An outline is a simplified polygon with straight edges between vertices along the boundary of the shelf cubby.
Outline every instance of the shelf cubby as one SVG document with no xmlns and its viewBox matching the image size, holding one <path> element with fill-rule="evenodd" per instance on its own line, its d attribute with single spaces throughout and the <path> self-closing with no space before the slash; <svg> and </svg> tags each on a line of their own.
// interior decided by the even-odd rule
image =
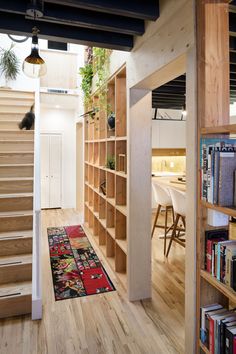
<svg viewBox="0 0 236 354">
<path fill-rule="evenodd" d="M 105 246 L 106 244 L 106 230 L 102 224 L 100 222 L 99 224 L 99 245 L 101 246 Z"/>
<path fill-rule="evenodd" d="M 93 186 L 94 180 L 94 167 L 90 165 L 89 164 L 89 168 L 88 179 L 89 185 Z"/>
<path fill-rule="evenodd" d="M 126 140 L 119 140 L 117 141 L 116 142 L 116 171 L 126 174 L 127 168 L 127 144 Z"/>
<path fill-rule="evenodd" d="M 118 244 L 116 244 L 115 253 L 115 268 L 116 272 L 122 273 L 126 273 L 127 265 L 126 266 L 127 260 L 127 259 L 126 255 L 123 250 L 122 250 Z"/>
<path fill-rule="evenodd" d="M 93 204 L 94 202 L 94 212 L 95 216 L 99 216 L 99 198 L 100 198 L 98 194 L 95 192 L 94 193 L 93 197 L 94 199 Z"/>
<path fill-rule="evenodd" d="M 98 219 L 94 216 L 94 220 L 93 231 L 93 236 L 96 237 L 99 235 L 99 223 Z"/>
<path fill-rule="evenodd" d="M 88 154 L 89 144 L 87 143 L 85 143 L 85 147 L 84 156 L 85 162 L 88 162 Z"/>
<path fill-rule="evenodd" d="M 125 69 L 119 73 L 116 77 L 116 98 L 115 103 L 116 111 L 116 135 L 117 137 L 121 137 L 126 136 L 126 130 L 127 132 L 126 125 L 126 121 L 127 123 L 126 116 L 126 69 Z"/>
<path fill-rule="evenodd" d="M 107 122 L 107 116 L 106 107 L 104 103 L 106 102 L 106 95 L 107 97 L 106 89 L 103 89 L 99 94 L 99 140 L 104 139 L 106 138 Z"/>
<path fill-rule="evenodd" d="M 94 178 L 93 185 L 94 187 L 98 192 L 99 188 L 99 169 L 95 167 L 94 168 Z"/>
<path fill-rule="evenodd" d="M 99 194 L 100 192 L 103 196 L 102 188 L 101 190 L 101 184 L 103 184 L 105 182 L 106 185 L 106 172 L 104 170 L 100 169 L 99 172 Z M 105 198 L 105 195 L 104 196 Z"/>
<path fill-rule="evenodd" d="M 115 112 L 115 78 L 113 78 L 108 82 L 107 93 L 107 107 L 108 107 L 107 111 L 107 115 L 110 113 L 108 112 Z M 113 130 L 109 129 L 108 125 L 106 122 L 107 132 L 107 138 L 114 137 L 115 137 L 115 129 Z M 107 116 L 106 118 L 107 121 Z"/>
<path fill-rule="evenodd" d="M 99 108 L 98 110 L 99 102 L 99 98 L 96 94 L 93 98 L 93 110 L 94 108 L 96 113 L 93 115 L 94 127 L 94 140 L 100 139 L 99 138 Z"/>
<path fill-rule="evenodd" d="M 104 167 L 106 166 L 106 143 L 104 142 L 100 142 L 99 145 L 99 166 Z"/>
<path fill-rule="evenodd" d="M 127 200 L 126 183 L 126 179 L 122 177 L 117 175 L 116 178 L 116 193 L 115 198 L 117 206 L 118 205 L 125 206 L 127 204 Z"/>
<path fill-rule="evenodd" d="M 116 239 L 120 239 L 124 240 L 127 239 L 127 229 L 126 216 L 123 215 L 120 211 L 116 210 L 115 223 L 115 235 Z"/>
<path fill-rule="evenodd" d="M 115 176 L 114 174 L 107 171 L 106 174 L 106 194 L 107 198 L 112 199 L 116 198 L 115 197 Z"/>
<path fill-rule="evenodd" d="M 85 164 L 84 173 L 85 182 L 88 182 L 88 174 L 89 170 L 88 172 L 89 168 L 88 164 Z"/>
<path fill-rule="evenodd" d="M 116 230 L 115 229 L 115 209 L 111 204 L 107 202 L 106 209 L 106 224 L 107 228 L 112 229 Z"/>
<path fill-rule="evenodd" d="M 98 166 L 99 164 L 99 145 L 96 141 L 94 144 L 93 155 L 93 164 Z"/>
<path fill-rule="evenodd" d="M 114 271 L 115 269 L 115 242 L 113 238 L 107 233 L 106 244 L 106 256 L 107 258 L 109 263 L 113 269 Z"/>
<path fill-rule="evenodd" d="M 94 200 L 93 198 L 94 194 L 93 189 L 89 187 L 88 190 L 88 204 L 89 206 L 93 206 Z"/>
<path fill-rule="evenodd" d="M 105 221 L 106 215 L 106 203 L 105 199 L 101 196 L 99 196 L 99 219 L 104 219 Z"/>
<path fill-rule="evenodd" d="M 89 189 L 88 185 L 85 185 L 84 192 L 84 199 L 85 203 L 88 203 L 88 197 L 89 199 L 88 193 L 89 195 Z"/>
<path fill-rule="evenodd" d="M 88 143 L 88 161 L 91 165 L 93 162 L 93 153 L 94 155 L 93 146 L 94 144 L 92 143 Z"/>
<path fill-rule="evenodd" d="M 85 216 L 84 214 L 85 223 L 88 224 L 89 218 L 89 209 L 87 205 L 88 204 L 85 204 L 84 211 Z M 87 203 L 86 201 L 85 203 Z"/>
<path fill-rule="evenodd" d="M 92 212 L 91 211 L 90 209 L 89 211 L 88 224 L 90 229 L 93 229 L 94 223 L 94 216 Z"/>
</svg>

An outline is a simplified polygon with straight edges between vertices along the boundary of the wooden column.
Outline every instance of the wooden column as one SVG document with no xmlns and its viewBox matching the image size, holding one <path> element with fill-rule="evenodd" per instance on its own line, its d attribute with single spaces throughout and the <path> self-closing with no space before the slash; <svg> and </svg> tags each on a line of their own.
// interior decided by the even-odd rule
<svg viewBox="0 0 236 354">
<path fill-rule="evenodd" d="M 196 1 L 197 7 L 197 42 L 198 64 L 198 108 L 199 122 L 201 127 L 208 127 L 228 124 L 229 120 L 229 31 L 228 8 L 228 1 L 209 0 Z"/>
<path fill-rule="evenodd" d="M 229 32 L 228 9 L 228 1 L 210 0 L 196 0 L 196 23 L 197 35 L 196 39 L 197 57 L 197 97 L 198 141 L 198 179 L 197 198 L 198 202 L 197 213 L 197 280 L 196 317 L 197 321 L 196 326 L 196 352 L 199 353 L 200 307 L 203 305 L 219 302 L 223 304 L 227 303 L 227 299 L 215 288 L 208 282 L 203 279 L 200 272 L 204 267 L 205 241 L 205 234 L 207 210 L 201 205 L 200 184 L 200 146 L 201 128 L 207 127 L 207 128 L 220 126 L 229 124 L 230 85 L 229 76 Z"/>
</svg>

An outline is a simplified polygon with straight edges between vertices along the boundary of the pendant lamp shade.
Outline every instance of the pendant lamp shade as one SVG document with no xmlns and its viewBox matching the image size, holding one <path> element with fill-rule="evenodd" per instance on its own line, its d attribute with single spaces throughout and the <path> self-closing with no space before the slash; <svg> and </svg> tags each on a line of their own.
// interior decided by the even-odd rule
<svg viewBox="0 0 236 354">
<path fill-rule="evenodd" d="M 39 31 L 35 26 L 32 30 L 32 35 L 33 33 L 32 39 L 32 43 L 31 52 L 29 56 L 25 58 L 22 68 L 25 75 L 31 78 L 38 78 L 45 75 L 47 71 L 47 69 L 45 61 L 40 57 L 39 52 L 38 40 L 38 36 L 37 36 Z"/>
</svg>

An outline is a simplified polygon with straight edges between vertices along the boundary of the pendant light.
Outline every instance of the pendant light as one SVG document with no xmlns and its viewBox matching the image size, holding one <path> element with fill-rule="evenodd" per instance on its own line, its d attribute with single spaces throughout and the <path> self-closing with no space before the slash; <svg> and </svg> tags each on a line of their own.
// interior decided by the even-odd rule
<svg viewBox="0 0 236 354">
<path fill-rule="evenodd" d="M 33 27 L 32 32 L 32 39 L 31 54 L 27 57 L 24 60 L 22 68 L 25 75 L 31 78 L 37 78 L 41 77 L 45 75 L 47 71 L 47 68 L 44 60 L 40 57 L 39 52 L 38 39 L 38 35 L 39 31 L 37 27 Z"/>
</svg>

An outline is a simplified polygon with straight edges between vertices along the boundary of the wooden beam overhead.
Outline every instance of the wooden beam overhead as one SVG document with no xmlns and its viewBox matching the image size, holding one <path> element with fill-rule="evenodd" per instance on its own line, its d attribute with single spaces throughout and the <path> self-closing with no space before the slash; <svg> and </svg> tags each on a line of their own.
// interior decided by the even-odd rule
<svg viewBox="0 0 236 354">
<path fill-rule="evenodd" d="M 109 32 L 107 31 L 93 30 L 88 28 L 74 27 L 52 23 L 40 22 L 40 37 L 46 39 L 51 40 L 92 46 L 96 46 L 119 50 L 130 51 L 133 46 L 133 36 L 125 34 Z M 32 28 L 36 25 L 34 20 L 27 19 L 22 15 L 8 13 L 0 12 L 0 32 L 4 33 L 24 35 L 31 36 Z"/>
<path fill-rule="evenodd" d="M 55 4 L 75 7 L 104 13 L 113 14 L 130 17 L 139 18 L 145 20 L 156 20 L 159 16 L 159 0 L 148 0 L 144 1 L 140 0 L 137 1 L 133 0 L 119 0 L 121 1 L 113 0 L 45 0 L 44 2 L 54 3 Z"/>
<path fill-rule="evenodd" d="M 85 28 L 115 32 L 126 34 L 135 35 L 142 35 L 144 32 L 144 20 L 134 18 L 130 18 L 119 16 L 113 14 L 105 15 L 100 12 L 76 8 L 73 8 L 69 6 L 64 6 L 47 3 L 45 3 L 43 11 L 44 14 L 42 18 L 38 18 L 37 21 L 42 21 L 81 27 Z M 24 15 L 26 14 L 27 2 L 15 0 L 7 0 L 9 1 L 0 0 L 0 11 L 10 13 L 14 13 Z"/>
</svg>

